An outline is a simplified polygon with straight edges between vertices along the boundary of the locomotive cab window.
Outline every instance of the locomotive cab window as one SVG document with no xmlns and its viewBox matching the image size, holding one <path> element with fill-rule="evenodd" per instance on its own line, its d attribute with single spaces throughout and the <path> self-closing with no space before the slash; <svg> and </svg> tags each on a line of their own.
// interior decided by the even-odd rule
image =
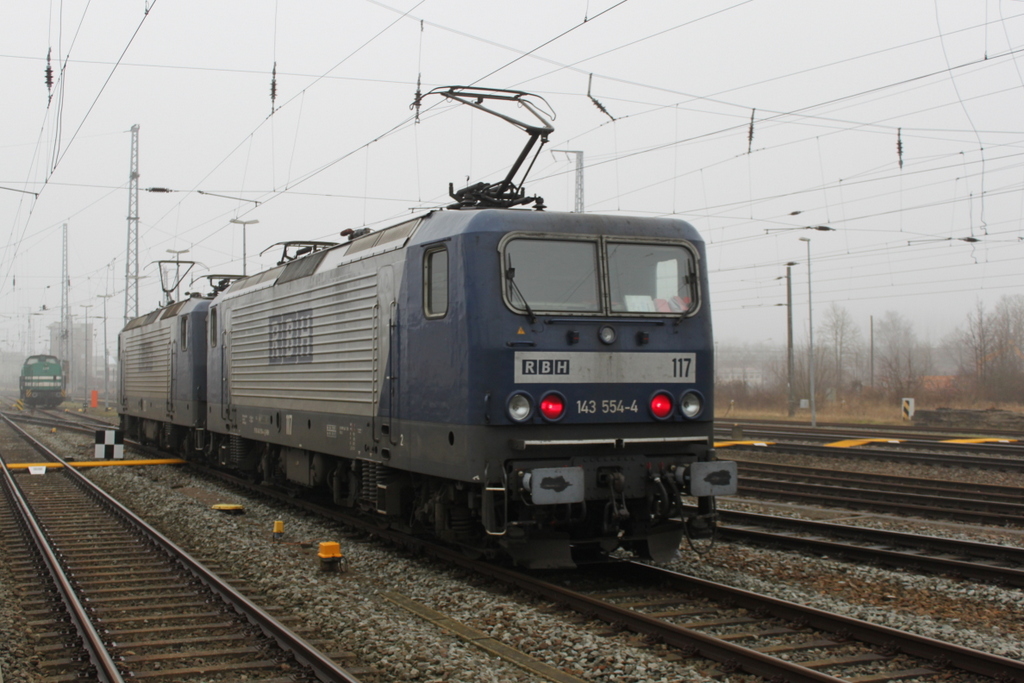
<svg viewBox="0 0 1024 683">
<path fill-rule="evenodd" d="M 424 302 L 424 315 L 429 318 L 439 318 L 444 317 L 448 309 L 448 251 L 444 247 L 428 251 L 424 257 L 424 273 L 423 280 Z"/>
<path fill-rule="evenodd" d="M 655 313 L 675 315 L 686 315 L 696 309 L 698 291 L 695 259 L 692 251 L 682 245 L 609 242 L 607 246 L 611 309 L 612 313 Z"/>
<path fill-rule="evenodd" d="M 180 318 L 180 346 L 182 350 L 188 350 L 188 316 L 185 315 Z"/>
<path fill-rule="evenodd" d="M 215 306 L 209 309 L 209 331 L 210 347 L 217 347 L 218 310 Z"/>
<path fill-rule="evenodd" d="M 504 284 L 506 301 L 512 308 L 522 311 L 564 312 L 569 313 L 597 313 L 601 311 L 598 268 L 598 242 L 591 240 L 567 240 L 516 238 L 508 242 L 504 249 Z"/>
</svg>

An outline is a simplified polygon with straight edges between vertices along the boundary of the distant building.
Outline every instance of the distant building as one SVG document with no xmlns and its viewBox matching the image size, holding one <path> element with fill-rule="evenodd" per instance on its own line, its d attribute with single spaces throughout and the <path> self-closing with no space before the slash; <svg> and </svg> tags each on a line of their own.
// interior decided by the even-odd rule
<svg viewBox="0 0 1024 683">
<path fill-rule="evenodd" d="M 21 352 L 0 351 L 0 387 L 7 391 L 17 392 L 19 388 L 19 379 L 22 365 L 26 357 Z"/>
<path fill-rule="evenodd" d="M 86 388 L 103 390 L 103 360 L 96 356 L 97 351 L 92 323 L 75 322 L 71 327 L 69 345 L 70 353 L 68 358 L 61 358 L 61 326 L 59 322 L 49 325 L 50 336 L 48 353 L 61 359 L 65 369 L 68 394 L 81 399 Z M 88 365 L 88 382 L 86 382 L 86 369 Z"/>
</svg>

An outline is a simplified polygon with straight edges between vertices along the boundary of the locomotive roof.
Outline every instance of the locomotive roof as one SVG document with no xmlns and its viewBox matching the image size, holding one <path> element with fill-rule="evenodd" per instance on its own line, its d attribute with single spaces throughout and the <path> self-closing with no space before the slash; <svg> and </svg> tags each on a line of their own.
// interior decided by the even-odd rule
<svg viewBox="0 0 1024 683">
<path fill-rule="evenodd" d="M 198 296 L 194 296 L 187 299 L 167 305 L 133 319 L 127 323 L 123 329 L 127 330 L 153 323 L 159 320 L 190 312 L 198 308 L 203 308 L 209 305 L 209 300 Z"/>
<path fill-rule="evenodd" d="M 60 362 L 58 357 L 53 355 L 47 354 L 37 354 L 31 356 L 26 359 L 25 364 L 28 364 L 34 362 L 51 362 L 58 363 Z"/>
<path fill-rule="evenodd" d="M 413 245 L 426 244 L 466 234 L 522 232 L 560 234 L 635 236 L 668 239 L 685 239 L 694 243 L 702 241 L 695 228 L 683 220 L 674 218 L 556 212 L 543 212 L 521 209 L 488 209 L 436 211 L 373 232 L 356 231 L 348 242 L 314 251 L 243 279 L 236 280 L 216 297 L 219 302 L 230 299 L 245 291 L 251 292 L 307 276 L 352 261 Z"/>
<path fill-rule="evenodd" d="M 685 239 L 695 243 L 703 241 L 694 227 L 685 221 L 675 218 L 559 212 L 543 212 L 521 209 L 471 209 L 467 210 L 436 212 L 430 215 L 429 229 L 426 224 L 414 237 L 412 243 L 422 243 L 468 233 L 521 231 L 542 233 L 627 236 L 639 236 L 670 239 Z"/>
</svg>

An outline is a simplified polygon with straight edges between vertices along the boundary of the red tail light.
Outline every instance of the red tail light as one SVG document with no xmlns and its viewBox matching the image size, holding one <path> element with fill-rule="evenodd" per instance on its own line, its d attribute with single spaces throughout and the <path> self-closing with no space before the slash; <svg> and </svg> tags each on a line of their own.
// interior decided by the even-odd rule
<svg viewBox="0 0 1024 683">
<path fill-rule="evenodd" d="M 666 419 L 672 414 L 674 406 L 671 396 L 665 393 L 657 393 L 650 399 L 650 409 L 652 414 L 658 419 Z"/>
<path fill-rule="evenodd" d="M 552 393 L 543 397 L 540 403 L 540 411 L 544 418 L 552 421 L 560 419 L 564 415 L 565 409 L 565 401 L 563 397 L 557 394 Z"/>
</svg>

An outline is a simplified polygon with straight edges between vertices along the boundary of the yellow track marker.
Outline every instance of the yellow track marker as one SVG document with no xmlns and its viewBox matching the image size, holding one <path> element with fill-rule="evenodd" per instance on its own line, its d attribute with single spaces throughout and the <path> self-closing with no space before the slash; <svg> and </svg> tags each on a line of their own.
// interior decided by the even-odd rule
<svg viewBox="0 0 1024 683">
<path fill-rule="evenodd" d="M 175 458 L 170 459 L 136 460 L 112 460 L 78 461 L 68 462 L 69 465 L 76 468 L 91 467 L 126 466 L 151 465 L 176 464 L 185 464 L 186 460 Z M 64 464 L 49 462 L 43 462 L 41 463 L 16 463 L 7 465 L 7 469 L 26 469 L 33 467 L 62 468 Z"/>
<path fill-rule="evenodd" d="M 899 439 L 873 438 L 867 438 L 865 439 L 851 439 L 825 444 L 826 447 L 843 448 L 848 448 L 861 446 L 872 443 L 882 443 L 897 444 L 903 441 Z"/>
<path fill-rule="evenodd" d="M 973 444 L 996 443 L 1017 443 L 1018 439 L 988 438 L 966 438 L 962 439 L 954 439 L 941 441 L 940 443 L 963 444 Z"/>
</svg>

